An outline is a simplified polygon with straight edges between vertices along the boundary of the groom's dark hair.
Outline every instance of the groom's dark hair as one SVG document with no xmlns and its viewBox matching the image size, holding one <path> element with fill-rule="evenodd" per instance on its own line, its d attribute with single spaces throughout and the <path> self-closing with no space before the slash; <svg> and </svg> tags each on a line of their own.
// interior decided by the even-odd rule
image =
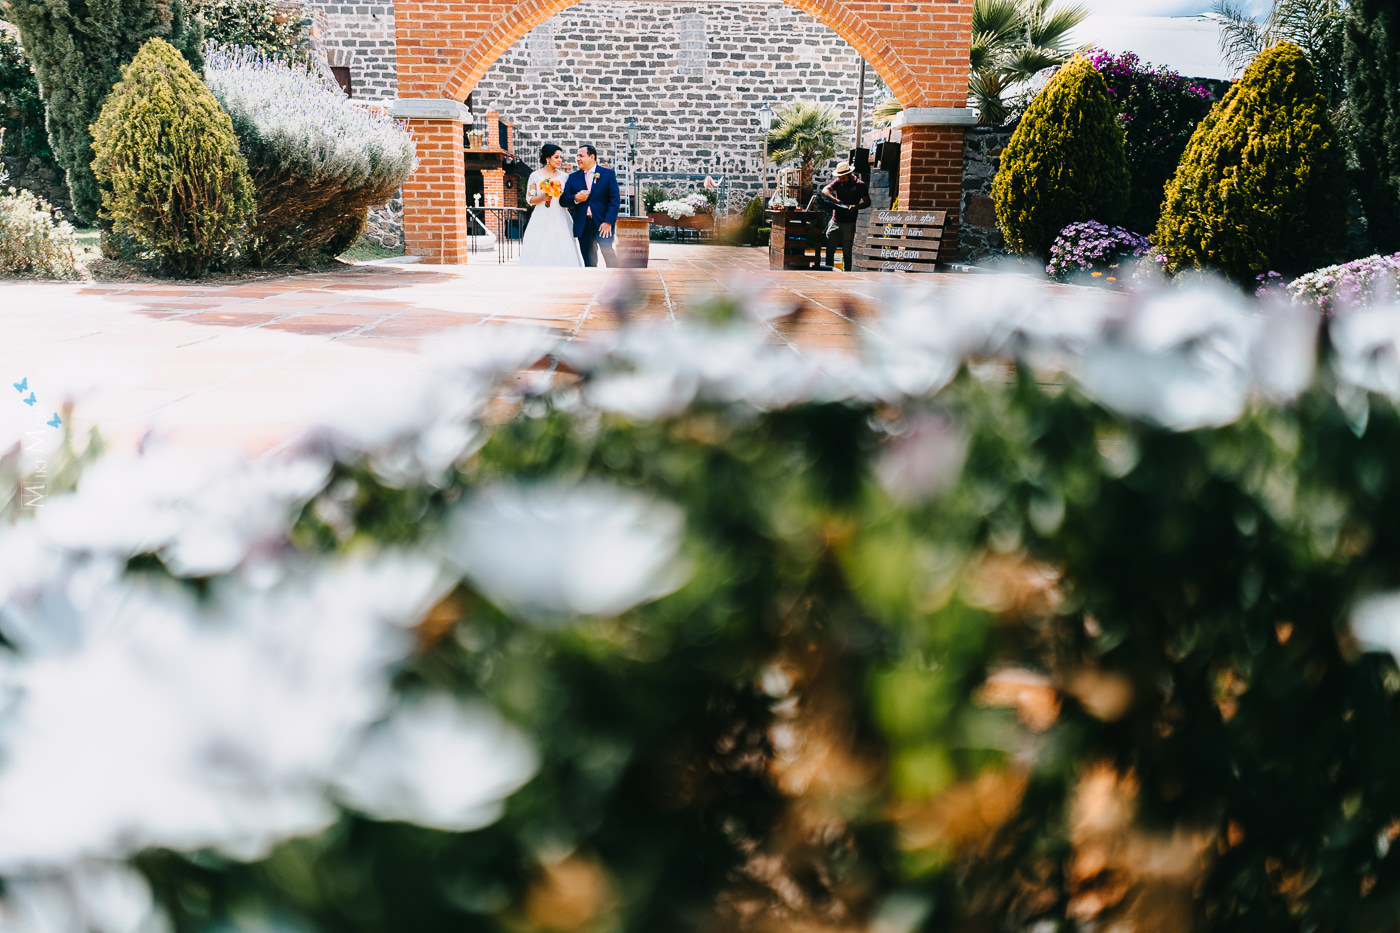
<svg viewBox="0 0 1400 933">
<path fill-rule="evenodd" d="M 593 145 L 583 144 L 579 148 L 588 152 L 590 156 L 596 159 L 597 157 L 597 151 Z"/>
</svg>

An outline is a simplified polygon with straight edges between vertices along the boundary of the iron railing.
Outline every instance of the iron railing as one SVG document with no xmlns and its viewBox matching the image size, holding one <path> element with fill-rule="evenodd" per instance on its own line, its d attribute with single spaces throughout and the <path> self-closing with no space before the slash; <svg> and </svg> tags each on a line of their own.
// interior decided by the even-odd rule
<svg viewBox="0 0 1400 933">
<path fill-rule="evenodd" d="M 527 209 L 516 207 L 467 207 L 469 253 L 494 252 L 498 263 L 514 262 L 518 255 L 519 244 L 524 232 Z"/>
</svg>

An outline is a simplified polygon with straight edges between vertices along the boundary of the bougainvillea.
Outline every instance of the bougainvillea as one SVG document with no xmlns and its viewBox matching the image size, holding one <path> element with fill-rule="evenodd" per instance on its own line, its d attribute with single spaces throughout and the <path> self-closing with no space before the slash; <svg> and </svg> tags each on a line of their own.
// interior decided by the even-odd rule
<svg viewBox="0 0 1400 933">
<path fill-rule="evenodd" d="M 1132 229 L 1151 230 L 1155 228 L 1164 197 L 1164 191 L 1195 128 L 1209 111 L 1213 100 L 1212 90 L 1200 82 L 1186 79 L 1173 70 L 1143 64 L 1135 53 L 1128 52 L 1115 56 L 1103 50 L 1093 50 L 1088 57 L 1105 81 L 1110 99 L 1118 110 L 1119 122 L 1125 133 L 1125 154 L 1131 179 L 1128 206 L 1124 216 L 1124 224 Z"/>
</svg>

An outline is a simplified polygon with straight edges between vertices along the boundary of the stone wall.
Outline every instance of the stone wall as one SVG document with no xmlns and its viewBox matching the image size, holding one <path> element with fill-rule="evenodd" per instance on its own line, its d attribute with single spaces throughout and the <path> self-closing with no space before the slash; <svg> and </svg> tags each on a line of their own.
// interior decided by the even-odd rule
<svg viewBox="0 0 1400 933">
<path fill-rule="evenodd" d="M 359 2 L 332 2 L 312 0 L 317 44 L 325 51 L 328 65 L 350 69 L 353 96 L 358 99 L 381 100 L 396 97 L 397 86 L 394 3 L 390 0 L 363 0 Z"/>
<path fill-rule="evenodd" d="M 9 176 L 5 186 L 26 189 L 46 200 L 52 206 L 58 209 L 62 217 L 71 222 L 73 218 L 67 187 L 61 171 L 37 157 L 26 158 L 5 156 L 2 161 Z"/>
<path fill-rule="evenodd" d="M 1005 243 L 997 222 L 991 195 L 992 182 L 998 168 L 1001 154 L 1015 129 L 1013 125 L 1006 127 L 972 127 L 966 131 L 964 139 L 963 188 L 959 246 L 960 258 L 966 261 L 976 261 L 1005 253 Z"/>
<path fill-rule="evenodd" d="M 850 45 L 811 16 L 774 0 L 679 2 L 639 2 L 635 0 L 585 0 L 547 20 L 506 51 L 473 90 L 470 108 L 479 119 L 489 106 L 516 120 L 517 131 L 534 146 L 552 140 L 572 152 L 581 142 L 596 145 L 603 163 L 619 168 L 626 157 L 626 125 L 631 117 L 642 125 L 637 152 L 638 173 L 671 172 L 729 177 L 732 207 L 759 193 L 762 167 L 757 109 L 765 100 L 774 109 L 799 98 L 834 104 L 841 110 L 847 146 L 853 145 L 860 57 Z M 875 72 L 867 68 L 865 122 L 867 131 L 875 86 Z M 827 180 L 844 151 L 818 170 L 818 180 Z M 770 191 L 775 166 L 768 166 Z"/>
</svg>

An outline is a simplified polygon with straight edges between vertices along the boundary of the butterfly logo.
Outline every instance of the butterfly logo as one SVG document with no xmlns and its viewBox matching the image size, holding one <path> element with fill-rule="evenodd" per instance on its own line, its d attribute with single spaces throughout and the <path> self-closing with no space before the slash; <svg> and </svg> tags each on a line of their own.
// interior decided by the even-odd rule
<svg viewBox="0 0 1400 933">
<path fill-rule="evenodd" d="M 62 423 L 60 418 L 58 414 L 54 413 L 52 418 L 46 423 L 50 426 L 56 428 Z"/>
<path fill-rule="evenodd" d="M 33 406 L 37 400 L 35 394 L 31 391 L 28 396 L 28 397 L 23 400 L 25 404 Z"/>
<path fill-rule="evenodd" d="M 22 394 L 28 390 L 27 377 L 23 377 L 20 383 L 12 383 L 16 390 Z"/>
</svg>

